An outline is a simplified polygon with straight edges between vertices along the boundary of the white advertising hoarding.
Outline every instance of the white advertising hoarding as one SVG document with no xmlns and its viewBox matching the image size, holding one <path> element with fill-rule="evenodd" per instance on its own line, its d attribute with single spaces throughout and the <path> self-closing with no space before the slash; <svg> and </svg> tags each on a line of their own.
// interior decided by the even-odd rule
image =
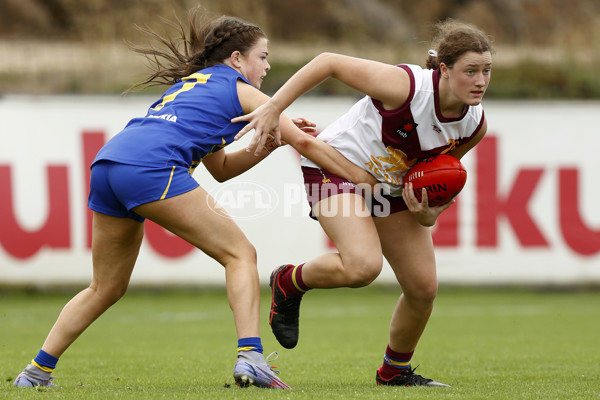
<svg viewBox="0 0 600 400">
<path fill-rule="evenodd" d="M 468 171 L 467 185 L 454 205 L 444 213 L 434 228 L 439 277 L 441 284 L 550 284 L 554 285 L 600 283 L 600 211 L 594 201 L 600 194 L 596 171 L 600 169 L 600 158 L 593 149 L 600 145 L 600 129 L 595 123 L 600 107 L 600 102 L 505 102 L 489 101 L 484 103 L 488 125 L 488 136 L 462 160 Z M 86 285 L 91 278 L 90 215 L 87 205 L 89 165 L 101 145 L 110 137 L 120 131 L 131 117 L 143 115 L 154 99 L 146 96 L 6 96 L 0 100 L 0 285 Z M 297 155 L 291 148 L 278 150 L 250 171 L 228 182 L 219 184 L 201 167 L 193 175 L 230 213 L 258 250 L 260 280 L 266 285 L 271 269 L 283 263 L 301 263 L 333 249 L 318 223 L 309 218 Z M 132 285 L 224 285 L 223 268 L 210 258 L 152 223 L 147 223 L 145 240 L 132 279 Z M 324 128 L 352 104 L 349 98 L 304 98 L 285 111 L 290 116 L 304 116 Z M 387 264 L 377 282 L 386 283 L 395 280 Z M 244 147 L 248 137 L 225 150 Z"/>
</svg>

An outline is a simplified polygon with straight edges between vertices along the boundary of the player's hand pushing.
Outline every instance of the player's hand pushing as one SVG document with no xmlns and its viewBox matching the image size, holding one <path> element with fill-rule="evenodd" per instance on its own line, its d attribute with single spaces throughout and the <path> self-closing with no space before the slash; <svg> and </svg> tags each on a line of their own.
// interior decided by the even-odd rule
<svg viewBox="0 0 600 400">
<path fill-rule="evenodd" d="M 279 126 L 282 111 L 276 108 L 271 102 L 267 102 L 257 108 L 252 112 L 248 114 L 234 118 L 230 122 L 235 123 L 245 121 L 250 122 L 235 136 L 235 140 L 238 140 L 248 132 L 253 129 L 255 130 L 254 136 L 247 147 L 248 152 L 254 151 L 256 153 L 260 153 L 269 135 L 273 136 L 277 144 L 281 146 L 281 134 Z"/>
<path fill-rule="evenodd" d="M 318 133 L 316 129 L 316 124 L 304 118 L 296 118 L 292 119 L 292 121 L 296 126 L 304 132 L 311 135 L 311 136 L 315 137 L 319 134 Z"/>
</svg>

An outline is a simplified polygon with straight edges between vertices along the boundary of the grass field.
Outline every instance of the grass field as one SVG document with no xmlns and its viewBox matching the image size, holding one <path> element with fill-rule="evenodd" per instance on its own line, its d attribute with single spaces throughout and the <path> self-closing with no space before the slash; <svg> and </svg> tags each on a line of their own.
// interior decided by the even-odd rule
<svg viewBox="0 0 600 400">
<path fill-rule="evenodd" d="M 198 398 L 205 399 L 391 399 L 600 399 L 600 292 L 550 292 L 510 289 L 446 289 L 440 291 L 432 317 L 413 360 L 422 375 L 450 384 L 452 388 L 419 388 L 377 387 L 374 378 L 376 369 L 380 366 L 387 341 L 389 317 L 399 293 L 387 288 L 373 288 L 315 291 L 306 296 L 301 311 L 301 337 L 296 350 L 285 350 L 276 343 L 267 324 L 269 298 L 267 292 L 263 293 L 262 334 L 266 354 L 276 349 L 281 357 L 274 363 L 282 371 L 281 378 L 294 389 L 290 391 L 236 388 L 232 378 L 236 341 L 232 319 L 223 291 L 132 291 L 93 325 L 62 357 L 55 372 L 58 388 L 40 391 L 12 387 L 12 380 L 36 353 L 61 308 L 73 294 L 0 292 L 0 398 L 21 399 L 159 399 Z"/>
</svg>

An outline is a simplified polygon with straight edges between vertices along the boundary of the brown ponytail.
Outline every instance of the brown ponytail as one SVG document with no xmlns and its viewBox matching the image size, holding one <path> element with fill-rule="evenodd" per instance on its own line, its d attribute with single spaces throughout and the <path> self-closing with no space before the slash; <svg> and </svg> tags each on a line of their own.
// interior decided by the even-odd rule
<svg viewBox="0 0 600 400">
<path fill-rule="evenodd" d="M 171 85 L 199 70 L 222 63 L 235 51 L 239 51 L 244 54 L 261 38 L 267 37 L 263 31 L 257 26 L 237 18 L 228 16 L 222 16 L 211 21 L 201 13 L 202 9 L 197 7 L 189 11 L 189 32 L 187 36 L 180 19 L 175 23 L 163 20 L 177 29 L 179 34 L 176 39 L 163 37 L 146 27 L 137 28 L 165 47 L 165 50 L 158 49 L 150 43 L 150 47 L 144 48 L 129 44 L 132 50 L 143 55 L 150 61 L 152 72 L 147 79 L 133 86 L 132 89 L 142 86 Z"/>
</svg>

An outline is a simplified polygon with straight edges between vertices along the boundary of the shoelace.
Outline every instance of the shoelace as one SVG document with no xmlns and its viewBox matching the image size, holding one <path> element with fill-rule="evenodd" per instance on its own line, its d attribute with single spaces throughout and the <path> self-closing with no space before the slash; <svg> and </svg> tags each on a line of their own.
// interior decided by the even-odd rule
<svg viewBox="0 0 600 400">
<path fill-rule="evenodd" d="M 433 380 L 425 378 L 420 375 L 416 374 L 415 371 L 419 366 L 420 364 L 413 368 L 409 368 L 405 375 L 411 382 L 416 383 L 416 382 L 425 383 L 432 381 Z"/>
<path fill-rule="evenodd" d="M 265 359 L 265 361 L 270 370 L 274 373 L 278 375 L 280 374 L 280 371 L 276 369 L 278 368 L 276 366 L 272 366 L 271 363 L 271 362 L 277 360 L 279 355 L 277 351 L 272 351 Z"/>
</svg>

